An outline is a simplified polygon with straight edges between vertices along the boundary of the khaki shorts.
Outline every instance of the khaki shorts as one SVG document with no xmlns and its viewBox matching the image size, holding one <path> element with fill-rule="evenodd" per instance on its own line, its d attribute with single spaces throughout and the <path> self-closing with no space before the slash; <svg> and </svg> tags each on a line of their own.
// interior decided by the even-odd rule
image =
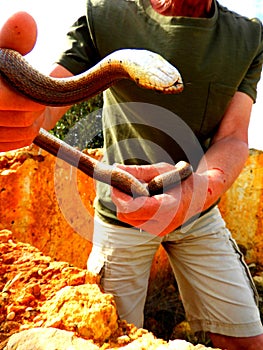
<svg viewBox="0 0 263 350">
<path fill-rule="evenodd" d="M 161 243 L 168 254 L 179 288 L 187 318 L 193 331 L 205 331 L 237 337 L 244 337 L 255 336 L 263 333 L 257 302 L 258 295 L 247 267 L 235 242 L 228 231 L 217 207 L 209 212 L 184 229 L 175 231 L 163 237 L 154 236 L 138 229 L 128 228 L 106 224 L 97 219 L 95 221 L 93 249 L 88 260 L 88 269 L 95 273 L 101 273 L 104 291 L 114 294 L 120 318 L 138 326 L 143 327 L 143 312 L 147 291 L 147 284 L 153 257 Z"/>
</svg>

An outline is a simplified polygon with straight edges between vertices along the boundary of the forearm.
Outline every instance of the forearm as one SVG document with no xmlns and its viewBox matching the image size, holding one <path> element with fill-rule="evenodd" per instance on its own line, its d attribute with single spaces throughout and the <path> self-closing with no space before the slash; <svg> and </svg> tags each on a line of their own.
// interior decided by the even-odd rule
<svg viewBox="0 0 263 350">
<path fill-rule="evenodd" d="M 248 148 L 247 143 L 233 138 L 225 138 L 214 144 L 212 146 L 206 153 L 202 159 L 196 171 L 190 179 L 182 184 L 182 198 L 185 198 L 182 202 L 182 212 L 187 213 L 187 219 L 204 211 L 210 207 L 219 200 L 222 195 L 230 188 L 239 175 L 243 168 L 248 156 Z"/>
<path fill-rule="evenodd" d="M 221 197 L 231 186 L 237 178 L 242 170 L 248 157 L 248 147 L 247 143 L 233 138 L 226 138 L 214 144 L 206 153 L 204 158 L 200 163 L 196 173 L 207 175 L 208 185 L 208 201 L 215 201 Z"/>
<path fill-rule="evenodd" d="M 192 183 L 188 180 L 183 186 L 183 193 L 186 197 L 184 207 L 181 209 L 186 212 L 191 202 L 190 215 L 195 215 L 207 209 L 217 201 L 230 187 L 239 175 L 243 168 L 248 156 L 248 128 L 253 100 L 247 95 L 240 92 L 236 92 L 232 99 L 226 112 L 221 122 L 217 132 L 213 139 L 210 147 L 202 159 L 192 179 Z"/>
</svg>

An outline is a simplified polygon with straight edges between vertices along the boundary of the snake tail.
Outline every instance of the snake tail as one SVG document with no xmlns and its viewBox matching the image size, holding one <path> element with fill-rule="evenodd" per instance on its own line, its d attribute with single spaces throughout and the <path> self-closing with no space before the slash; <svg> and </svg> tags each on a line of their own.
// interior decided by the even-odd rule
<svg viewBox="0 0 263 350">
<path fill-rule="evenodd" d="M 191 165 L 188 163 L 184 161 L 180 161 L 175 165 L 175 169 L 155 177 L 155 178 L 151 180 L 148 184 L 148 189 L 150 194 L 156 194 L 161 193 L 170 188 L 174 186 L 187 178 L 193 173 L 193 169 Z"/>
</svg>

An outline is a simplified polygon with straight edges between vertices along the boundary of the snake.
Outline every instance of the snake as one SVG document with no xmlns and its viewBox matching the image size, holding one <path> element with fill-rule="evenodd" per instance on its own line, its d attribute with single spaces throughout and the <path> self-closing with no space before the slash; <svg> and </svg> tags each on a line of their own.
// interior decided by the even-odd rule
<svg viewBox="0 0 263 350">
<path fill-rule="evenodd" d="M 91 68 L 80 74 L 66 78 L 54 78 L 41 73 L 36 69 L 17 51 L 5 48 L 0 48 L 0 76 L 15 90 L 34 101 L 47 106 L 67 106 L 81 102 L 95 96 L 123 79 L 129 79 L 140 87 L 166 94 L 177 94 L 182 92 L 184 86 L 182 78 L 178 70 L 160 55 L 151 51 L 140 49 L 122 49 L 114 51 L 106 56 Z M 166 188 L 174 186 L 192 174 L 192 168 L 189 163 L 182 161 L 174 165 L 175 169 L 154 178 L 146 185 L 127 172 L 114 166 L 105 164 L 74 148 L 45 130 L 41 128 L 33 143 L 55 156 L 62 159 L 96 180 L 109 184 L 130 195 L 137 196 L 150 196 L 160 193 Z"/>
</svg>

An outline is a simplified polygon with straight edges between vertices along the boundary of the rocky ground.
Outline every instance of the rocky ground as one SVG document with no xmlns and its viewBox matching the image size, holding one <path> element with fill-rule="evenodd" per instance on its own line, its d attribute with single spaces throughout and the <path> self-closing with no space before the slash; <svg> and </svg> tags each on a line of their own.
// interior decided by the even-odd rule
<svg viewBox="0 0 263 350">
<path fill-rule="evenodd" d="M 13 241 L 11 232 L 3 229 L 0 234 L 0 349 L 11 350 L 63 350 L 68 349 L 75 350 L 110 349 L 149 350 L 160 349 L 181 350 L 210 349 L 200 345 L 195 346 L 184 340 L 176 340 L 168 342 L 157 338 L 151 333 L 144 329 L 138 329 L 132 325 L 118 319 L 116 308 L 112 295 L 104 293 L 100 289 L 98 277 L 90 274 L 85 270 L 77 268 L 65 262 L 57 262 L 44 255 L 37 249 L 28 244 Z"/>
<path fill-rule="evenodd" d="M 0 166 L 3 170 L 2 174 L 8 173 L 10 176 L 5 177 L 0 190 L 5 208 L 6 217 L 2 216 L 0 226 L 6 228 L 5 224 L 11 222 L 9 229 L 16 229 L 16 240 L 11 232 L 6 230 L 0 231 L 0 350 L 52 350 L 105 349 L 150 350 L 159 349 L 184 350 L 209 349 L 202 345 L 191 345 L 200 343 L 211 346 L 206 335 L 202 334 L 199 338 L 193 335 L 185 319 L 184 312 L 172 271 L 157 264 L 157 270 L 162 272 L 161 276 L 154 272 L 153 280 L 158 282 L 150 284 L 150 289 L 145 308 L 145 329 L 139 329 L 118 319 L 115 304 L 111 295 L 103 293 L 100 289 L 98 276 L 91 275 L 85 270 L 62 261 L 72 251 L 79 255 L 78 246 L 83 246 L 83 241 L 72 248 L 71 236 L 64 226 L 59 226 L 64 219 L 60 216 L 54 223 L 60 233 L 66 233 L 67 241 L 54 230 L 55 236 L 59 238 L 55 249 L 50 249 L 61 262 L 55 261 L 31 245 L 20 242 L 17 237 L 24 237 L 25 232 L 19 232 L 22 226 L 27 233 L 33 232 L 29 241 L 35 245 L 39 236 L 44 242 L 50 232 L 43 224 L 43 218 L 35 230 L 22 219 L 26 214 L 22 211 L 22 207 L 7 200 L 14 198 L 19 201 L 24 194 L 23 187 L 16 179 L 22 174 L 16 174 L 17 169 L 23 170 L 21 165 L 28 165 L 23 171 L 27 173 L 31 172 L 37 187 L 41 188 L 42 204 L 36 204 L 42 212 L 42 205 L 50 204 L 49 221 L 58 214 L 53 211 L 56 203 L 51 189 L 47 186 L 45 195 L 42 182 L 37 183 L 36 178 L 41 180 L 47 176 L 49 158 L 35 152 L 0 158 Z M 260 311 L 263 316 L 263 267 L 251 262 L 249 266 L 260 296 Z M 61 241 L 68 242 L 68 250 L 62 249 Z M 26 208 L 36 208 L 35 202 L 30 206 L 27 196 Z M 18 212 L 21 218 L 14 220 L 14 209 Z M 34 187 L 29 193 L 38 198 Z M 12 187 L 13 196 L 9 196 L 8 185 Z M 261 252 L 261 246 L 258 240 L 257 250 Z M 79 261 L 75 255 L 70 261 Z M 245 258 L 249 256 L 243 247 Z M 46 244 L 38 244 L 43 248 L 45 248 Z M 259 232 L 262 226 L 259 220 Z M 45 166 L 41 168 L 40 165 L 45 162 Z M 80 183 L 87 185 L 83 179 Z M 23 182 L 28 182 L 21 176 Z M 35 216 L 40 215 L 36 210 Z M 169 341 L 169 339 L 183 339 Z M 163 261 L 159 258 L 158 263 Z"/>
</svg>

